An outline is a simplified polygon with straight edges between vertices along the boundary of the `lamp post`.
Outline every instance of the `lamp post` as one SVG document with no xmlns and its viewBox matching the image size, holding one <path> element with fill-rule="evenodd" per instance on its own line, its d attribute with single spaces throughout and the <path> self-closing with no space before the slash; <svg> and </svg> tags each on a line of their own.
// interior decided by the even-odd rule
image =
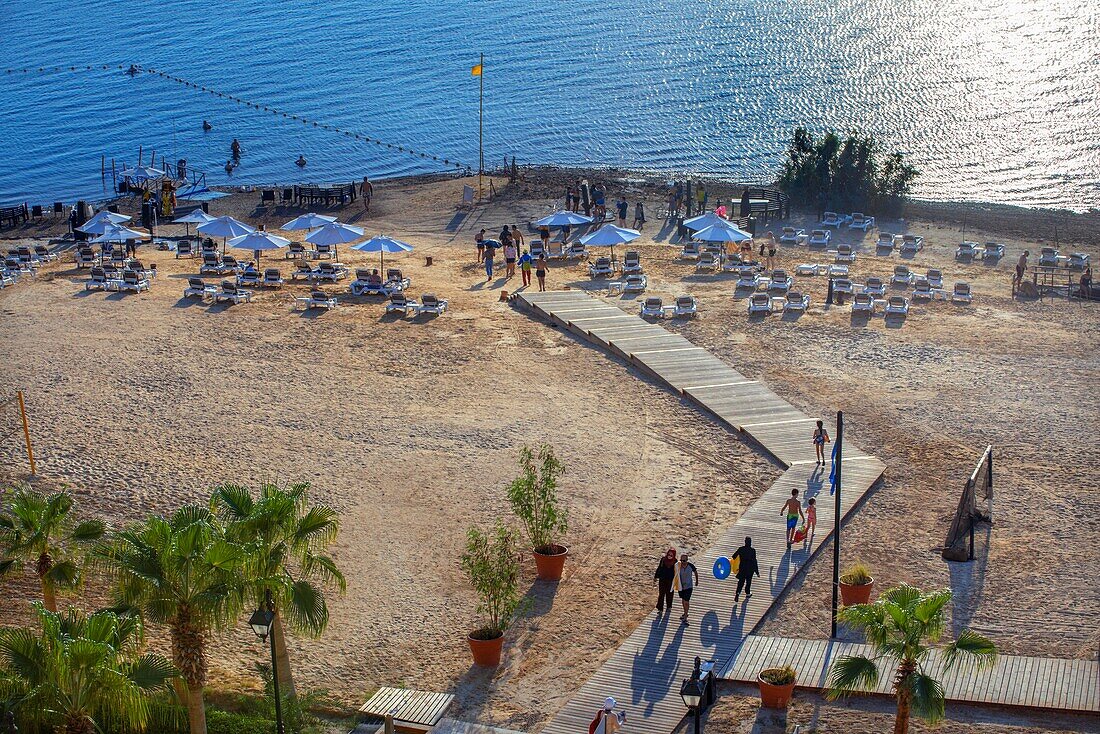
<svg viewBox="0 0 1100 734">
<path fill-rule="evenodd" d="M 277 734 L 285 734 L 281 708 L 281 699 L 279 687 L 279 675 L 277 667 L 275 638 L 273 626 L 275 618 L 275 606 L 271 592 L 268 588 L 265 592 L 265 602 L 251 615 L 249 623 L 256 635 L 264 642 L 270 636 L 270 650 L 272 671 L 273 691 L 275 707 Z"/>
<path fill-rule="evenodd" d="M 682 699 L 689 712 L 694 714 L 694 734 L 700 734 L 701 728 L 701 715 L 702 703 L 706 690 L 706 682 L 701 679 L 701 659 L 697 656 L 694 662 L 694 666 L 691 677 L 682 682 L 680 693 Z"/>
</svg>

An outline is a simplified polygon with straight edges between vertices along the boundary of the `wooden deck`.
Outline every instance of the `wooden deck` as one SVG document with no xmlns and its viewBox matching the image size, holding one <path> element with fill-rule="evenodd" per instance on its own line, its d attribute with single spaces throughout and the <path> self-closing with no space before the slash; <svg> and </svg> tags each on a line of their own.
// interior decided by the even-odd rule
<svg viewBox="0 0 1100 734">
<path fill-rule="evenodd" d="M 672 732 L 686 714 L 678 692 L 680 682 L 689 675 L 695 655 L 716 662 L 717 669 L 726 669 L 742 643 L 832 532 L 834 508 L 826 471 L 816 466 L 810 438 L 814 420 L 776 395 L 761 382 L 748 379 L 716 357 L 679 336 L 579 291 L 519 294 L 516 298 L 523 306 L 615 354 L 718 417 L 733 430 L 748 435 L 788 469 L 721 537 L 718 543 L 695 558 L 702 582 L 693 594 L 690 626 L 680 625 L 678 611 L 660 617 L 653 611 L 542 730 L 544 734 L 572 734 L 583 731 L 607 695 L 614 696 L 627 711 L 631 731 Z M 710 572 L 716 557 L 732 553 L 750 535 L 758 554 L 761 576 L 754 581 L 753 598 L 733 606 L 734 580 L 717 581 Z M 846 515 L 885 471 L 882 463 L 846 441 L 845 450 L 842 515 Z M 793 488 L 800 489 L 802 498 L 817 497 L 818 525 L 815 537 L 787 552 L 781 508 Z"/>
<path fill-rule="evenodd" d="M 400 688 L 382 687 L 358 711 L 369 716 L 382 717 L 392 713 L 396 727 L 404 729 L 423 730 L 429 729 L 437 724 L 454 699 L 454 695 Z"/>
<path fill-rule="evenodd" d="M 1002 655 L 992 670 L 977 673 L 963 664 L 938 677 L 944 685 L 946 698 L 951 701 L 1091 713 L 1100 712 L 1100 665 L 1094 660 L 1052 659 Z M 848 655 L 871 655 L 869 646 L 859 643 L 757 636 L 748 636 L 738 651 L 719 672 L 719 677 L 744 682 L 755 682 L 758 672 L 766 667 L 790 665 L 798 671 L 797 687 L 818 690 L 826 687 L 830 665 L 836 658 Z M 883 666 L 876 694 L 892 695 L 892 682 L 897 666 Z M 941 671 L 942 657 L 935 651 L 926 665 L 930 671 Z"/>
</svg>

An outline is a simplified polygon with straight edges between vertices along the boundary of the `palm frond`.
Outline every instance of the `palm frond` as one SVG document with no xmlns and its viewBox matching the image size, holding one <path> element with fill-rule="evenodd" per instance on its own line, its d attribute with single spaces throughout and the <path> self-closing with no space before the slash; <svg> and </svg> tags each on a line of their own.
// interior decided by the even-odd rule
<svg viewBox="0 0 1100 734">
<path fill-rule="evenodd" d="M 56 588 L 70 588 L 74 587 L 79 583 L 81 570 L 79 566 L 75 561 L 66 559 L 55 563 L 45 575 L 43 578 Z"/>
<path fill-rule="evenodd" d="M 309 582 L 304 580 L 294 582 L 288 602 L 284 607 L 285 617 L 295 629 L 314 636 L 320 635 L 326 627 L 329 620 L 329 614 L 323 593 Z"/>
<path fill-rule="evenodd" d="M 851 693 L 861 691 L 872 691 L 877 687 L 879 679 L 879 671 L 875 661 L 864 656 L 842 656 L 834 662 L 830 671 L 826 695 L 831 701 Z"/>
<path fill-rule="evenodd" d="M 249 517 L 252 512 L 255 503 L 248 489 L 240 485 L 232 484 L 225 484 L 216 488 L 212 496 L 212 505 L 217 513 L 226 520 L 231 522 L 244 520 Z"/>
<path fill-rule="evenodd" d="M 987 638 L 976 632 L 969 630 L 963 630 L 954 641 L 947 645 L 944 651 L 944 670 L 950 670 L 959 658 L 965 659 L 975 665 L 977 669 L 981 670 L 990 668 L 995 664 L 998 654 L 995 644 Z"/>
<path fill-rule="evenodd" d="M 945 700 L 943 687 L 937 680 L 921 671 L 917 671 L 906 678 L 902 685 L 909 690 L 912 711 L 915 715 L 933 725 L 943 719 L 945 711 Z"/>
<path fill-rule="evenodd" d="M 78 524 L 69 535 L 69 539 L 75 541 L 83 543 L 88 543 L 96 541 L 102 538 L 106 532 L 106 524 L 100 520 L 87 520 Z"/>
<path fill-rule="evenodd" d="M 918 603 L 923 594 L 921 590 L 906 583 L 903 583 L 885 591 L 880 595 L 879 599 L 887 601 L 894 604 L 903 609 L 908 610 L 912 609 L 914 605 Z"/>
</svg>

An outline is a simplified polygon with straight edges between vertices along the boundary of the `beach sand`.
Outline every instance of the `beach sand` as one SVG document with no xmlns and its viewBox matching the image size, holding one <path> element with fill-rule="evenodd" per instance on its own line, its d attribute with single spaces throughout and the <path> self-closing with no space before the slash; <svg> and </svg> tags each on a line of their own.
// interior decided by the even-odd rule
<svg viewBox="0 0 1100 734">
<path fill-rule="evenodd" d="M 219 481 L 309 480 L 316 500 L 336 505 L 344 523 L 333 554 L 349 579 L 348 594 L 331 599 L 332 623 L 320 640 L 294 639 L 290 648 L 301 687 L 328 689 L 348 705 L 361 703 L 379 684 L 457 691 L 455 716 L 537 731 L 652 607 L 652 567 L 667 546 L 701 550 L 780 474 L 780 468 L 737 435 L 623 364 L 499 301 L 499 292 L 518 289 L 520 280 L 486 282 L 472 244 L 477 229 L 524 223 L 551 210 L 556 178 L 525 181 L 459 221 L 460 180 L 379 182 L 369 218 L 358 202 L 334 215 L 412 243 L 417 251 L 386 260 L 412 277 L 412 296 L 431 291 L 451 302 L 445 316 L 407 319 L 384 315 L 381 299 L 351 297 L 339 286 L 341 306 L 330 313 L 292 311 L 304 284 L 259 294 L 250 305 L 211 307 L 179 298 L 198 262 L 142 250 L 161 272 L 149 294 L 87 294 L 70 262 L 47 266 L 37 279 L 0 292 L 1 391 L 26 388 L 42 488 L 69 486 L 83 511 L 119 524 L 205 498 Z M 1100 368 L 1095 351 L 1100 323 L 1095 303 L 1011 300 L 1008 277 L 1019 250 L 1038 244 L 993 231 L 967 232 L 965 239 L 1006 241 L 1008 256 L 996 267 L 953 263 L 959 228 L 942 222 L 908 222 L 929 244 L 912 262 L 859 249 L 854 274 L 888 274 L 895 263 L 944 268 L 946 282 L 965 278 L 975 286 L 974 305 L 917 304 L 901 328 L 886 328 L 881 318 L 853 325 L 848 307 L 824 307 L 825 279 L 797 279 L 814 301 L 805 317 L 749 322 L 730 275 L 696 276 L 652 216 L 638 245 L 653 294 L 671 297 L 686 291 L 701 299 L 698 319 L 665 324 L 812 414 L 844 409 L 849 439 L 887 463 L 886 477 L 846 527 L 844 560 L 865 559 L 882 588 L 902 581 L 957 589 L 952 623 L 988 633 L 1006 653 L 1085 657 L 1094 654 L 1100 636 L 1088 622 L 1100 611 L 1094 576 L 1100 509 L 1090 482 L 1100 464 L 1088 449 L 1100 423 Z M 457 564 L 466 528 L 508 515 L 504 491 L 522 444 L 552 443 L 567 468 L 561 491 L 571 511 L 566 576 L 556 587 L 534 582 L 532 561 L 523 584 L 533 611 L 509 631 L 504 664 L 497 672 L 471 668 L 464 635 L 477 624 L 475 600 Z M 982 534 L 975 564 L 946 564 L 938 553 L 964 482 L 987 443 L 995 446 L 997 486 L 992 530 Z M 763 626 L 766 633 L 823 637 L 828 634 L 830 565 L 817 558 Z M 235 629 L 217 638 L 212 655 L 214 684 L 255 687 L 254 663 L 265 658 L 243 617 Z M 297 211 L 256 212 L 257 193 L 222 198 L 210 208 L 274 228 Z M 0 612 L 5 620 L 27 621 L 35 584 L 6 581 Z M 553 265 L 548 287 L 594 287 L 580 265 Z M 6 479 L 25 479 L 25 455 L 14 438 L 0 445 Z M 340 260 L 353 268 L 377 264 L 377 256 L 340 252 Z M 826 259 L 783 247 L 782 265 Z M 84 592 L 89 605 L 106 598 L 94 582 Z M 632 298 L 614 298 L 626 311 L 637 310 Z M 658 198 L 639 184 L 632 184 L 652 205 Z"/>
</svg>

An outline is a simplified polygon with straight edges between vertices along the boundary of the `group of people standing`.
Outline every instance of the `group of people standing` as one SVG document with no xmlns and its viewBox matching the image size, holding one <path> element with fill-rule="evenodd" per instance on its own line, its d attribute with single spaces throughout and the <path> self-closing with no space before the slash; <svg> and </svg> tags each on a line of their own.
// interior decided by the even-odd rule
<svg viewBox="0 0 1100 734">
<path fill-rule="evenodd" d="M 601 183 L 591 187 L 587 179 L 577 179 L 573 185 L 567 187 L 565 197 L 566 209 L 575 213 L 583 212 L 585 216 L 590 216 L 602 224 L 607 218 L 607 194 Z M 630 205 L 625 195 L 620 195 L 615 204 L 617 222 L 619 227 L 626 227 L 630 209 Z M 632 228 L 639 230 L 643 228 L 646 221 L 644 201 L 637 200 L 634 205 L 634 216 Z"/>
<path fill-rule="evenodd" d="M 545 282 L 548 269 L 545 256 L 541 253 L 538 258 L 534 258 L 525 246 L 525 238 L 514 223 L 511 227 L 505 224 L 496 239 L 488 237 L 484 228 L 474 237 L 477 250 L 478 262 L 483 264 L 486 272 L 486 283 L 494 278 L 496 250 L 502 250 L 505 262 L 505 278 L 514 277 L 518 266 L 521 276 L 522 285 L 526 287 L 531 285 L 532 270 L 538 281 L 539 291 L 546 291 Z"/>
</svg>

